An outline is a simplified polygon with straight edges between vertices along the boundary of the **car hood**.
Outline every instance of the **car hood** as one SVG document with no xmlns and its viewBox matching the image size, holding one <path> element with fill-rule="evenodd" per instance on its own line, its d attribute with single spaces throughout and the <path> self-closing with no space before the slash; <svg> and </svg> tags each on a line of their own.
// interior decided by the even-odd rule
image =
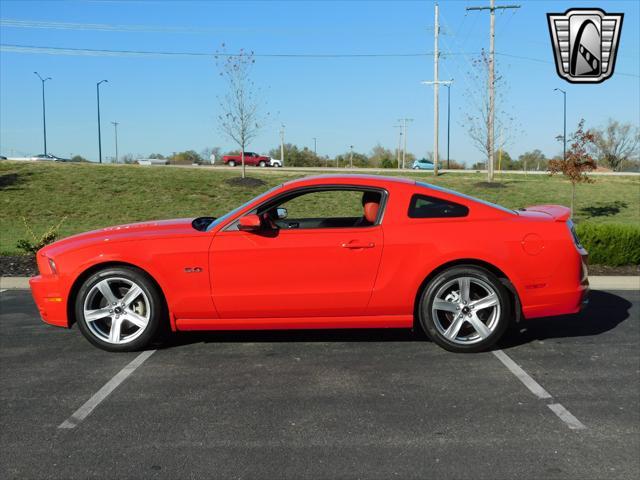
<svg viewBox="0 0 640 480">
<path fill-rule="evenodd" d="M 102 242 L 133 241 L 147 241 L 156 238 L 165 238 L 171 236 L 183 236 L 197 234 L 203 234 L 192 228 L 192 218 L 182 218 L 184 219 L 161 220 L 127 224 L 112 226 L 75 235 L 62 239 L 49 245 L 43 249 L 43 253 L 54 255 L 68 249 L 81 248 L 90 245 Z"/>
</svg>

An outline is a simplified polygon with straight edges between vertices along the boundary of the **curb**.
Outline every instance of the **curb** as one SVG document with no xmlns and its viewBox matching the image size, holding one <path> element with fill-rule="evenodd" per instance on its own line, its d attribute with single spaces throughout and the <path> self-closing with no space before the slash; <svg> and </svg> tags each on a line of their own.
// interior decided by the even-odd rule
<svg viewBox="0 0 640 480">
<path fill-rule="evenodd" d="M 640 290 L 640 276 L 593 276 L 589 277 L 590 289 L 595 290 L 601 290 L 605 289 L 610 290 Z"/>
<path fill-rule="evenodd" d="M 590 288 L 593 290 L 640 290 L 640 276 L 589 276 Z M 29 289 L 28 277 L 0 277 L 0 290 L 4 290 Z"/>
</svg>

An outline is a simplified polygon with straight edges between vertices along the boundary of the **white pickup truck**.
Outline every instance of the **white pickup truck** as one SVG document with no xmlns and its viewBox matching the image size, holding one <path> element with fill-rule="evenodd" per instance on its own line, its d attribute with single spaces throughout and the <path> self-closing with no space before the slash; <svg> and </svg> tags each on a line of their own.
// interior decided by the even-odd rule
<svg viewBox="0 0 640 480">
<path fill-rule="evenodd" d="M 282 161 L 283 160 L 270 158 L 270 160 L 269 165 L 272 167 L 281 167 L 283 166 Z"/>
</svg>

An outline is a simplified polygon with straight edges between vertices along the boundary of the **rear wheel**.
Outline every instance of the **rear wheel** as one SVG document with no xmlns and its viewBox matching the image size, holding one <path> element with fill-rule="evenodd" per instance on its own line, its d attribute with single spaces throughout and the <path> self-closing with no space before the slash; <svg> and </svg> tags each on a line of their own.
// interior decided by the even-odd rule
<svg viewBox="0 0 640 480">
<path fill-rule="evenodd" d="M 81 287 L 76 298 L 75 311 L 79 328 L 87 340 L 96 346 L 108 351 L 134 351 L 146 348 L 159 332 L 164 318 L 164 306 L 161 294 L 155 285 L 143 271 L 129 267 L 112 267 L 99 271 L 88 278 Z"/>
<path fill-rule="evenodd" d="M 231 160 L 227 162 L 227 166 L 234 167 L 236 166 L 236 162 L 233 160 Z"/>
<path fill-rule="evenodd" d="M 448 269 L 437 275 L 428 285 L 421 297 L 419 313 L 421 325 L 429 337 L 436 343 L 449 351 L 458 352 L 476 352 L 486 350 L 495 344 L 504 333 L 508 325 L 511 309 L 510 298 L 500 280 L 492 273 L 484 269 L 471 266 L 462 266 Z"/>
</svg>

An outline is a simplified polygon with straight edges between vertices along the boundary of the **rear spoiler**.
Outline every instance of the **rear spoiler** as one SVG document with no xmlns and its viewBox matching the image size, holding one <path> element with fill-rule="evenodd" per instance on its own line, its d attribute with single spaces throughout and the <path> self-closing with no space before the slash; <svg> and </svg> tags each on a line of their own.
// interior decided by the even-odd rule
<svg viewBox="0 0 640 480">
<path fill-rule="evenodd" d="M 558 205 L 536 205 L 527 207 L 522 210 L 538 212 L 546 214 L 552 217 L 555 221 L 560 222 L 565 222 L 571 217 L 571 212 L 569 208 L 564 206 Z"/>
</svg>

